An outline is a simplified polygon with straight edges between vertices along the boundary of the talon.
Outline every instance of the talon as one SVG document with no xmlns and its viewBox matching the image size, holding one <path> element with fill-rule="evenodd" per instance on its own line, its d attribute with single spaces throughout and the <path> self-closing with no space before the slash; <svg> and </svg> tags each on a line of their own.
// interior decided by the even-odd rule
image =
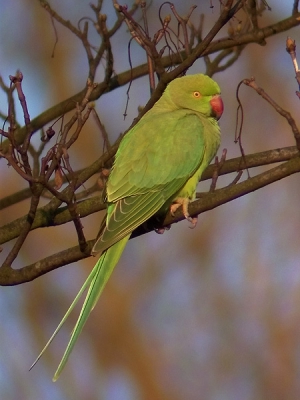
<svg viewBox="0 0 300 400">
<path fill-rule="evenodd" d="M 162 228 L 158 228 L 154 229 L 157 234 L 163 234 L 165 231 L 170 230 L 171 226 L 172 225 L 168 225 Z"/>
<path fill-rule="evenodd" d="M 188 207 L 190 200 L 189 198 L 182 198 L 180 197 L 176 199 L 175 200 L 170 207 L 170 212 L 173 217 L 177 209 L 181 206 L 182 206 L 182 208 L 184 216 L 191 224 L 190 228 L 193 229 L 196 227 L 198 219 L 198 217 L 191 217 L 188 211 Z"/>
<path fill-rule="evenodd" d="M 191 226 L 189 226 L 190 229 L 194 229 L 196 226 L 198 221 L 198 217 L 190 217 L 189 215 L 184 217 L 191 223 Z"/>
<path fill-rule="evenodd" d="M 177 197 L 170 207 L 170 212 L 173 217 L 177 209 L 181 206 L 182 206 L 182 208 L 184 216 L 191 224 L 190 228 L 192 229 L 196 227 L 198 219 L 198 217 L 191 217 L 188 211 L 188 207 L 190 200 L 189 198 L 183 198 L 179 197 L 178 199 Z"/>
<path fill-rule="evenodd" d="M 174 218 L 176 210 L 180 207 L 182 203 L 178 202 L 179 203 L 172 203 L 172 205 L 170 207 L 170 213 Z"/>
</svg>

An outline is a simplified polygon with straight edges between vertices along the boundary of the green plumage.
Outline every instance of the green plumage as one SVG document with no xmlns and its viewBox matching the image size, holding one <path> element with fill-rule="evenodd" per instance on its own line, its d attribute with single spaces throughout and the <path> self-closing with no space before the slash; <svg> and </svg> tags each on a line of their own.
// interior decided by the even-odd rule
<svg viewBox="0 0 300 400">
<path fill-rule="evenodd" d="M 58 378 L 91 311 L 94 307 L 110 275 L 121 255 L 132 231 L 156 213 L 165 212 L 172 206 L 182 204 L 186 218 L 190 219 L 187 210 L 187 203 L 194 198 L 196 187 L 202 173 L 216 153 L 220 142 L 220 132 L 217 120 L 223 110 L 219 86 L 210 77 L 200 74 L 175 79 L 170 83 L 160 99 L 124 137 L 116 154 L 115 161 L 107 183 L 107 196 L 108 208 L 105 226 L 93 249 L 93 254 L 103 253 L 61 322 L 36 361 L 40 358 L 72 310 L 77 301 L 85 289 L 89 288 L 80 314 L 61 362 L 54 376 L 53 381 Z"/>
</svg>

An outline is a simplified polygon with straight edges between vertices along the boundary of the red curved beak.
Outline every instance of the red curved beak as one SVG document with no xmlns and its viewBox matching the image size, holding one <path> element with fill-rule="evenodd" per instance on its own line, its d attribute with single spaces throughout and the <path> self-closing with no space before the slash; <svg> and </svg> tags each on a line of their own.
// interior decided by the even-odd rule
<svg viewBox="0 0 300 400">
<path fill-rule="evenodd" d="M 220 95 L 214 95 L 210 102 L 212 109 L 214 117 L 218 120 L 222 115 L 224 109 L 224 105 L 222 99 Z"/>
</svg>

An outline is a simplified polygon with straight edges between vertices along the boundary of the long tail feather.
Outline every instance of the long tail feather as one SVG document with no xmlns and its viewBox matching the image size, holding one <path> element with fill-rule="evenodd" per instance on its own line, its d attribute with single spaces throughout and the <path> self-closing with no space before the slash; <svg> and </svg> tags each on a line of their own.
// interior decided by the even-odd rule
<svg viewBox="0 0 300 400">
<path fill-rule="evenodd" d="M 39 360 L 47 349 L 63 325 L 70 314 L 83 293 L 91 282 L 97 270 L 97 263 L 82 286 L 72 303 L 67 311 L 59 324 L 50 338 L 38 356 L 29 369 L 30 370 L 34 367 Z"/>
<path fill-rule="evenodd" d="M 93 273 L 93 277 L 81 311 L 71 335 L 69 342 L 59 365 L 53 377 L 53 381 L 57 380 L 61 373 L 75 344 L 90 313 L 93 309 L 104 287 L 120 257 L 130 236 L 128 235 L 108 249 L 103 253 L 92 271 Z"/>
<path fill-rule="evenodd" d="M 90 313 L 97 302 L 102 291 L 121 255 L 130 236 L 128 235 L 108 249 L 102 254 L 83 285 L 69 308 L 61 321 L 51 337 L 39 355 L 30 368 L 31 370 L 44 353 L 66 320 L 86 288 L 89 287 L 85 300 L 78 318 L 71 335 L 69 342 L 53 378 L 53 382 L 57 380 L 61 373 L 76 342 Z"/>
</svg>

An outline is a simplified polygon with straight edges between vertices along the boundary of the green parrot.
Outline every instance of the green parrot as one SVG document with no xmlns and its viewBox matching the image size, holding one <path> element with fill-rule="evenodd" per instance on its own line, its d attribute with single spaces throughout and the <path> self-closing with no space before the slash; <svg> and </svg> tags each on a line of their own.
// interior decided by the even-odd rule
<svg viewBox="0 0 300 400">
<path fill-rule="evenodd" d="M 169 210 L 173 213 L 181 205 L 185 217 L 195 225 L 197 219 L 189 217 L 188 203 L 195 198 L 196 187 L 203 172 L 217 152 L 220 142 L 220 130 L 218 121 L 223 111 L 223 105 L 218 84 L 208 76 L 200 74 L 176 78 L 168 86 L 159 100 L 123 138 L 116 154 L 114 163 L 108 179 L 106 191 L 107 203 L 107 214 L 98 238 L 92 250 L 92 254 L 102 253 L 100 257 L 62 320 L 31 368 L 36 364 L 67 318 L 84 291 L 88 289 L 81 311 L 64 354 L 53 378 L 55 382 L 61 373 L 89 315 L 96 304 L 103 289 L 118 261 L 133 231 L 153 215 L 165 213 Z"/>
</svg>

